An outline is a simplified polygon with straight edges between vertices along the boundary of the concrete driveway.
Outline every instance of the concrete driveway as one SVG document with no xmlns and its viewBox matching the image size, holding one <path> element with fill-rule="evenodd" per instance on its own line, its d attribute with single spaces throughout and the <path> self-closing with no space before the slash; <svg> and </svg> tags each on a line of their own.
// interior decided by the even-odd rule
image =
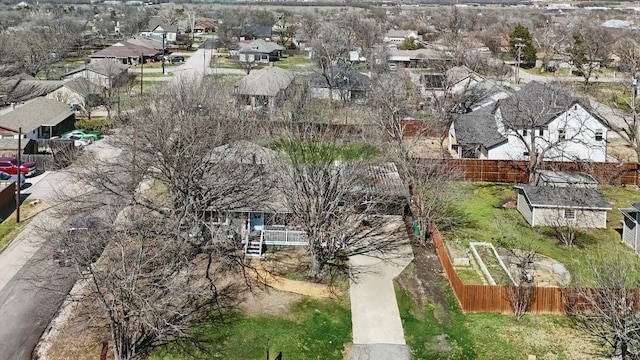
<svg viewBox="0 0 640 360">
<path fill-rule="evenodd" d="M 351 268 L 356 273 L 350 284 L 350 292 L 352 319 L 353 345 L 351 355 L 352 360 L 406 360 L 411 359 L 411 352 L 406 344 L 394 289 L 393 281 L 413 259 L 412 249 L 401 216 L 389 217 L 389 221 L 386 226 L 392 229 L 397 246 L 394 252 L 376 253 L 369 255 L 357 255 L 349 258 Z"/>
</svg>

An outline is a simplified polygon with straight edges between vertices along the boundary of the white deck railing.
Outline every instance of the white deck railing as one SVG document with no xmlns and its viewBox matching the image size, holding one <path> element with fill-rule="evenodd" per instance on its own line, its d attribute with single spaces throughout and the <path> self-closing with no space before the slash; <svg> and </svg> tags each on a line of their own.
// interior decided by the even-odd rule
<svg viewBox="0 0 640 360">
<path fill-rule="evenodd" d="M 267 245 L 294 246 L 304 246 L 308 245 L 308 240 L 305 231 L 282 228 L 264 228 L 263 231 L 264 243 Z"/>
</svg>

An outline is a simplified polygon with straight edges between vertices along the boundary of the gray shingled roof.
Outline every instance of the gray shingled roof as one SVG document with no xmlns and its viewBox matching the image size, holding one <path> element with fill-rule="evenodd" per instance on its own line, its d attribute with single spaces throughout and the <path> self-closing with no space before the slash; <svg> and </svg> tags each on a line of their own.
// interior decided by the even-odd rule
<svg viewBox="0 0 640 360">
<path fill-rule="evenodd" d="M 48 98 L 40 97 L 25 104 L 6 114 L 0 116 L 0 127 L 16 131 L 21 127 L 23 132 L 28 132 L 38 128 L 43 125 L 48 125 L 55 126 L 73 114 L 73 113 L 68 105 Z"/>
<path fill-rule="evenodd" d="M 243 36 L 246 35 L 252 35 L 257 38 L 271 38 L 272 34 L 272 30 L 271 26 L 245 26 L 242 30 L 241 32 Z"/>
<path fill-rule="evenodd" d="M 273 66 L 254 71 L 237 82 L 235 86 L 234 93 L 239 95 L 260 96 L 276 96 L 281 90 L 285 89 L 290 85 L 294 78 L 293 73 L 283 69 Z"/>
<path fill-rule="evenodd" d="M 12 102 L 21 102 L 48 95 L 61 87 L 65 87 L 83 96 L 90 94 L 102 94 L 103 88 L 90 82 L 84 78 L 77 78 L 65 81 L 61 80 L 40 80 L 30 79 L 20 80 L 18 79 L 4 80 L 0 86 L 0 103 L 5 105 Z"/>
<path fill-rule="evenodd" d="M 336 67 L 331 70 L 330 76 L 333 80 L 333 89 L 339 89 L 364 91 L 369 90 L 371 82 L 371 79 L 366 75 L 347 67 Z M 326 78 L 323 74 L 313 74 L 310 79 L 311 86 L 329 88 Z"/>
<path fill-rule="evenodd" d="M 490 148 L 508 140 L 499 133 L 495 118 L 495 106 L 486 106 L 475 111 L 457 116 L 454 120 L 454 126 L 457 143 L 461 145 L 474 145 L 481 144 L 486 148 Z"/>
<path fill-rule="evenodd" d="M 603 195 L 597 189 L 589 188 L 561 187 L 533 186 L 517 184 L 514 188 L 522 190 L 529 203 L 534 207 L 549 208 L 571 208 L 597 210 L 611 210 L 612 208 Z"/>
<path fill-rule="evenodd" d="M 157 50 L 144 46 L 137 45 L 126 41 L 122 41 L 104 49 L 98 51 L 90 55 L 91 58 L 115 58 L 119 59 L 128 58 L 133 58 L 138 57 L 142 54 L 144 56 L 155 56 L 158 52 Z"/>
<path fill-rule="evenodd" d="M 552 170 L 537 170 L 541 180 L 550 183 L 557 183 L 580 184 L 589 184 L 594 185 L 598 183 L 590 174 L 581 172 L 554 171 Z"/>
<path fill-rule="evenodd" d="M 530 81 L 527 85 L 510 97 L 499 101 L 499 106 L 504 122 L 509 124 L 509 128 L 518 128 L 521 126 L 530 126 L 532 120 L 535 120 L 536 125 L 544 125 L 562 113 L 566 111 L 574 104 L 578 103 L 587 110 L 591 109 L 588 99 L 573 96 L 569 91 L 546 84 L 544 84 L 534 81 Z"/>
<path fill-rule="evenodd" d="M 249 43 L 242 43 L 242 42 L 238 44 L 239 48 L 238 51 L 242 53 L 249 53 L 253 52 L 256 53 L 269 54 L 275 51 L 286 49 L 282 46 L 273 42 L 269 42 L 261 39 L 257 39 Z"/>
<path fill-rule="evenodd" d="M 72 70 L 66 73 L 61 76 L 62 78 L 69 77 L 67 76 L 86 70 L 84 69 L 106 76 L 115 76 L 128 70 L 129 67 L 119 61 L 113 60 L 105 59 L 96 61 L 90 63 L 85 66 Z"/>
</svg>

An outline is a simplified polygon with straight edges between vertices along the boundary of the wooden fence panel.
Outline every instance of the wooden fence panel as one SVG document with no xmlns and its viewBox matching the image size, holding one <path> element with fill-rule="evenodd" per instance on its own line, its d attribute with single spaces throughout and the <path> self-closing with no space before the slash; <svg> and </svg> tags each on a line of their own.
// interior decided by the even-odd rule
<svg viewBox="0 0 640 360">
<path fill-rule="evenodd" d="M 528 183 L 528 165 L 527 161 L 511 160 L 454 159 L 435 159 L 413 158 L 414 166 L 433 164 L 434 160 L 443 166 L 448 166 L 458 170 L 462 174 L 461 179 L 465 181 L 480 182 L 523 183 Z M 640 183 L 638 179 L 638 165 L 631 163 L 601 163 L 579 162 L 545 162 L 540 165 L 540 170 L 572 171 L 584 172 L 590 174 L 601 184 L 628 185 L 636 185 Z"/>
</svg>

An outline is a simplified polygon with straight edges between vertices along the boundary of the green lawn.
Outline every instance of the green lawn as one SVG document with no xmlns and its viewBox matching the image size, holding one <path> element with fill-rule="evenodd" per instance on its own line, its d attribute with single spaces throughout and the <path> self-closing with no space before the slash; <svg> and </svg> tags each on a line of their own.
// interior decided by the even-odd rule
<svg viewBox="0 0 640 360">
<path fill-rule="evenodd" d="M 397 286 L 396 295 L 407 344 L 412 350 L 415 360 L 440 359 L 444 360 L 465 359 L 485 360 L 506 359 L 526 359 L 528 354 L 536 355 L 540 359 L 573 359 L 578 355 L 583 359 L 588 358 L 588 350 L 584 349 L 587 339 L 570 327 L 568 318 L 556 315 L 527 315 L 518 321 L 513 316 L 495 313 L 473 313 L 463 314 L 460 309 L 453 293 L 448 286 L 445 291 L 451 314 L 450 321 L 443 313 L 441 307 L 430 303 L 420 309 L 408 292 Z"/>
<path fill-rule="evenodd" d="M 512 185 L 506 184 L 478 183 L 462 183 L 458 185 L 463 192 L 467 194 L 460 207 L 466 214 L 466 222 L 454 230 L 455 234 L 446 232 L 444 239 L 458 237 L 466 247 L 470 241 L 485 241 L 498 245 L 499 238 L 509 236 L 520 239 L 531 239 L 536 245 L 538 253 L 550 257 L 563 264 L 572 274 L 578 274 L 587 279 L 591 278 L 582 265 L 590 255 L 617 251 L 639 261 L 630 249 L 621 243 L 620 229 L 622 216 L 617 208 L 630 207 L 631 202 L 640 201 L 640 194 L 630 188 L 607 186 L 600 188 L 614 209 L 608 213 L 608 229 L 580 231 L 574 246 L 559 245 L 556 239 L 550 235 L 550 228 L 540 227 L 531 228 L 515 209 L 504 209 L 500 205 L 515 198 L 515 191 Z"/>
<path fill-rule="evenodd" d="M 261 360 L 267 358 L 265 349 L 268 338 L 270 342 L 270 354 L 272 360 L 281 351 L 285 360 L 308 360 L 312 359 L 331 360 L 343 360 L 344 345 L 351 342 L 351 316 L 349 303 L 344 299 L 322 301 L 306 298 L 293 306 L 287 318 L 268 316 L 244 317 L 239 315 L 227 324 L 215 326 L 205 323 L 199 325 L 194 331 L 203 340 L 210 353 L 207 354 L 188 345 L 174 345 L 156 350 L 150 358 L 151 360 L 221 359 Z"/>
</svg>

